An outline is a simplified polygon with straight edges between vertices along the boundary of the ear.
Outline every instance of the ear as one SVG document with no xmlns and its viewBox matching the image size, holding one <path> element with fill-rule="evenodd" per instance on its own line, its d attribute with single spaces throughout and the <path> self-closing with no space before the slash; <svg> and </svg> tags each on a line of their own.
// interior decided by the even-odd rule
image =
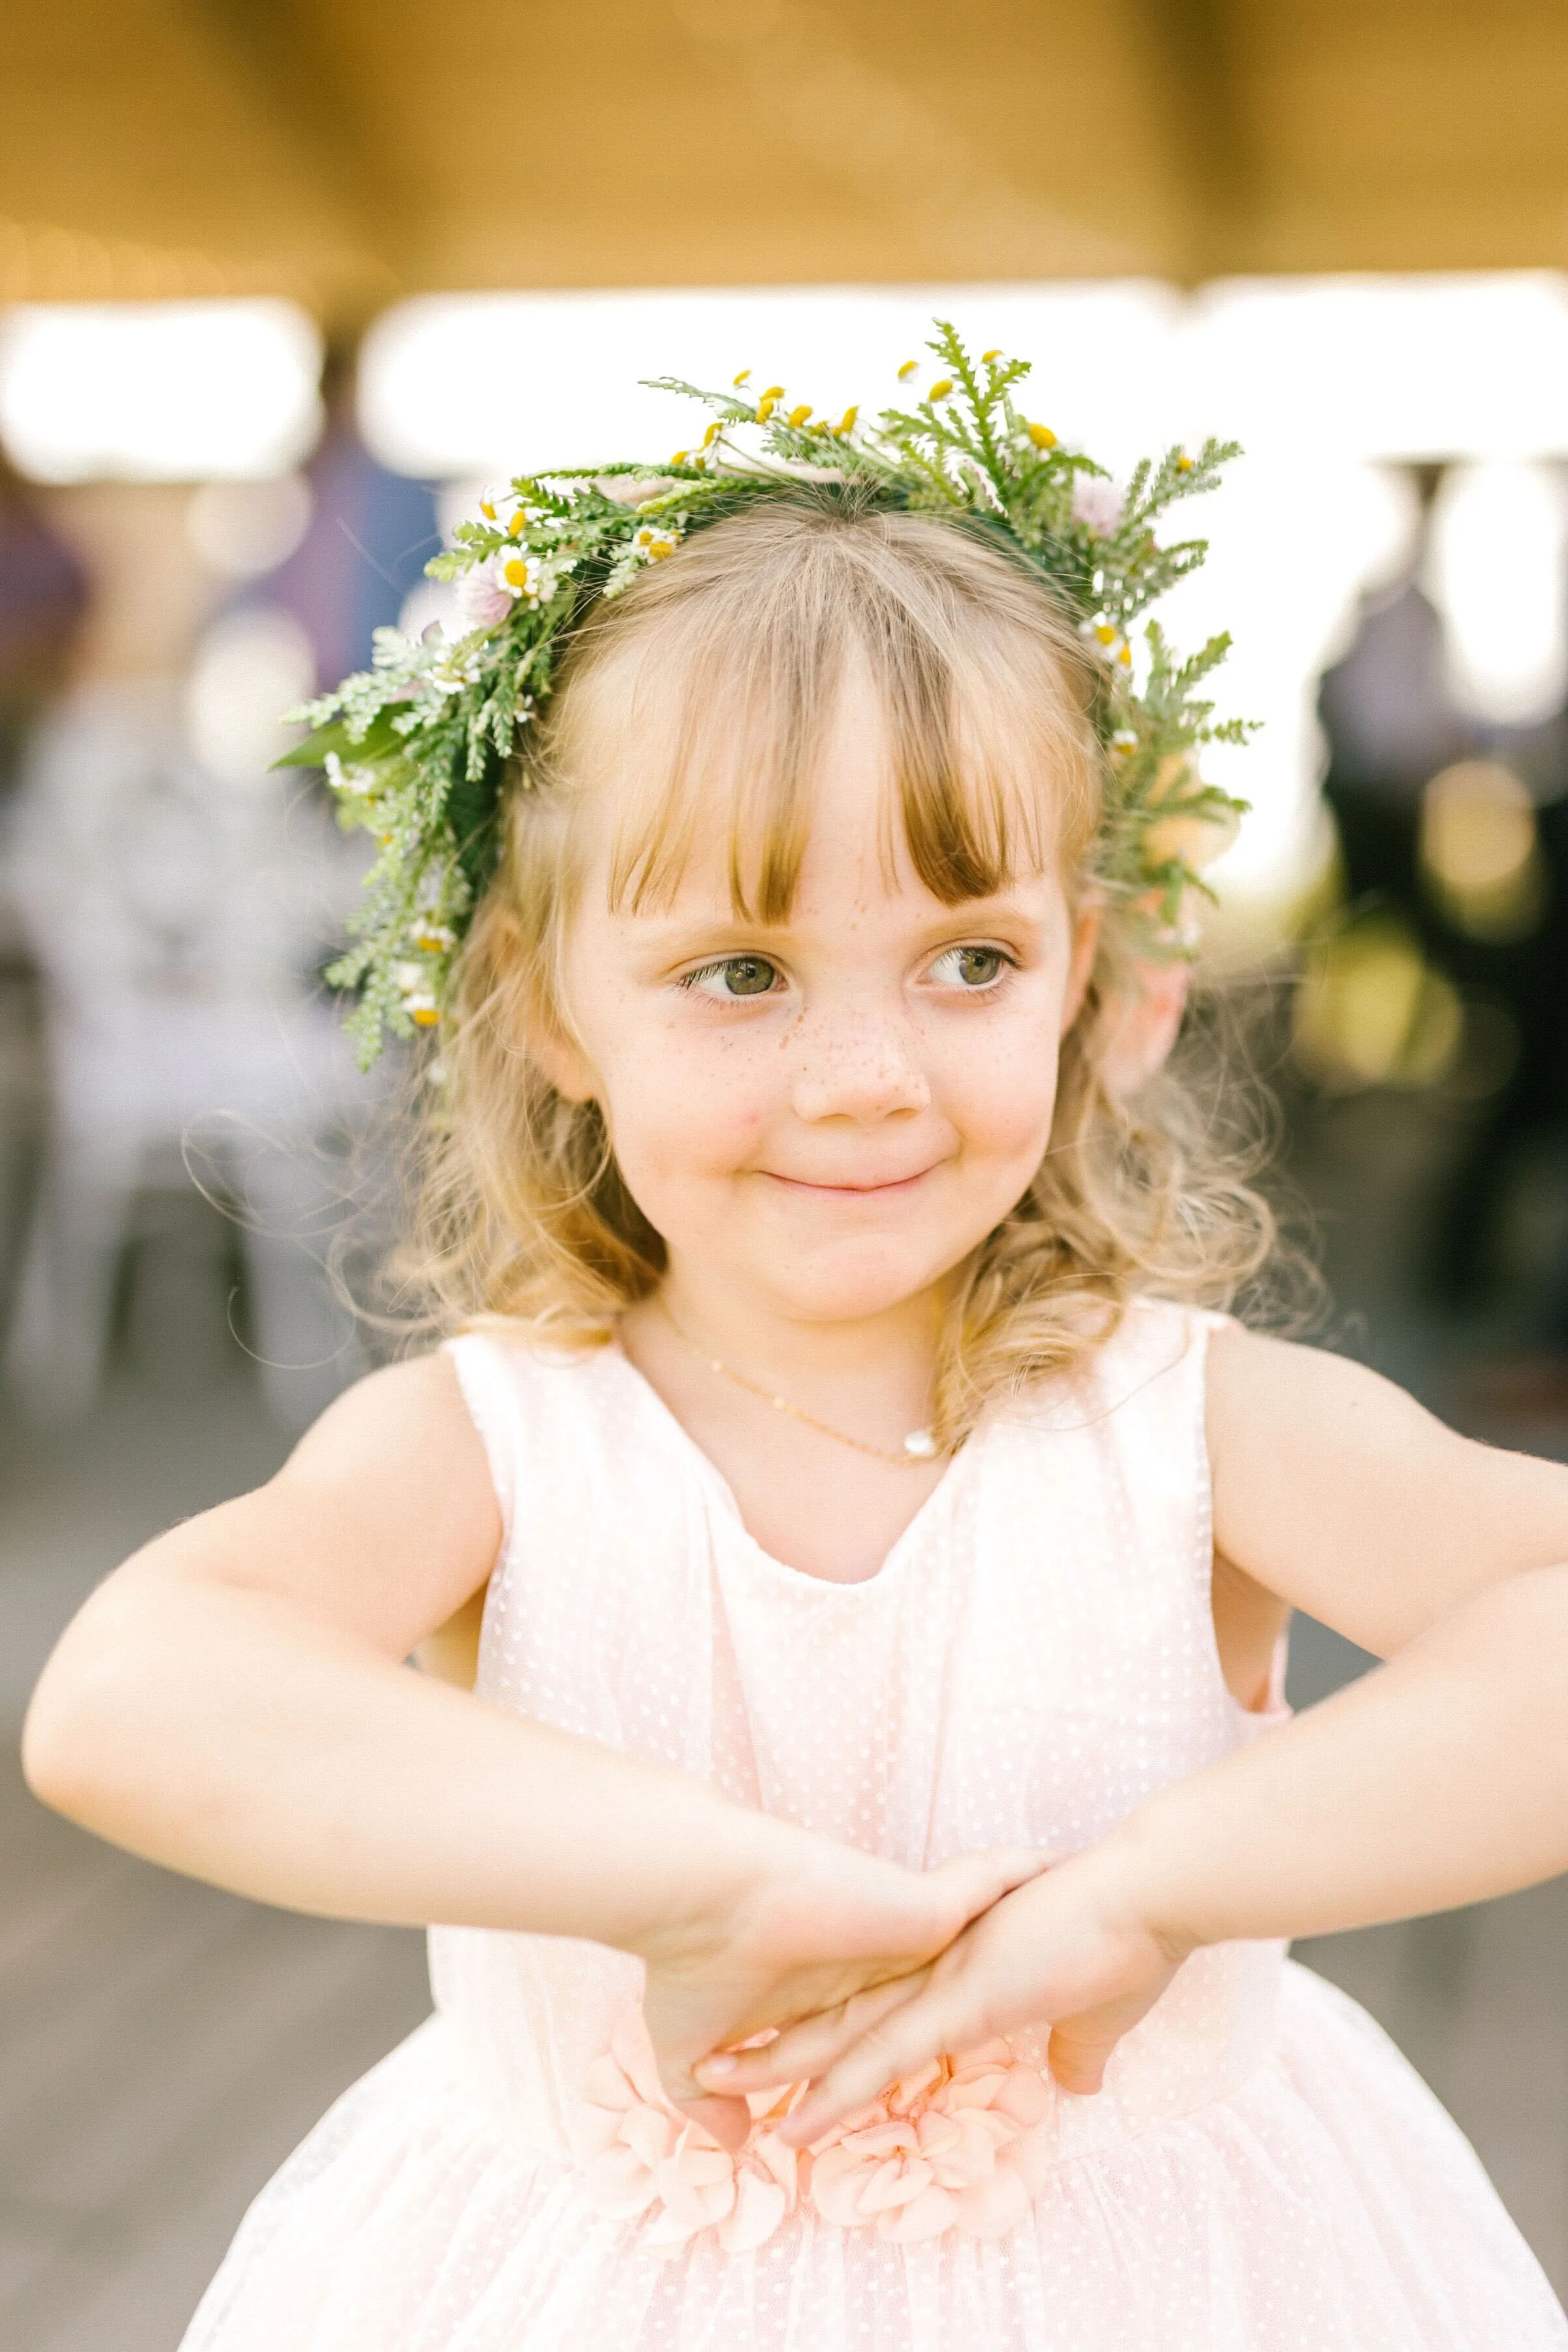
<svg viewBox="0 0 1568 2352">
<path fill-rule="evenodd" d="M 1092 971 L 1099 942 L 1103 906 L 1098 895 L 1087 891 L 1074 916 L 1068 969 L 1064 992 L 1060 1034 L 1064 1037 L 1081 1012 Z"/>
<path fill-rule="evenodd" d="M 580 1104 L 594 1100 L 599 1092 L 597 1078 L 580 1046 L 557 1019 L 545 1016 L 530 1024 L 526 1045 L 529 1055 L 543 1072 L 552 1087 L 566 1101 Z"/>
<path fill-rule="evenodd" d="M 1098 1053 L 1100 1082 L 1112 1099 L 1126 1098 L 1153 1076 L 1171 1052 L 1180 1029 L 1189 991 L 1192 967 L 1183 961 L 1139 962 L 1131 968 L 1125 987 L 1105 1003 Z"/>
</svg>

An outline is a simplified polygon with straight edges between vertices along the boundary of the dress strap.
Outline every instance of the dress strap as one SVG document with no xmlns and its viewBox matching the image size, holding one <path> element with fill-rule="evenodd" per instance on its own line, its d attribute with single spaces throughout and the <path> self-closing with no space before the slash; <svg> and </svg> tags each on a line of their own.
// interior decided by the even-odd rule
<svg viewBox="0 0 1568 2352">
<path fill-rule="evenodd" d="M 518 1466 L 522 1455 L 521 1401 L 512 1360 L 515 1352 L 480 1333 L 467 1333 L 446 1342 L 442 1350 L 452 1361 L 466 1407 L 485 1448 L 491 1481 L 503 1521 L 502 1559 L 510 1554 L 517 1501 Z"/>
</svg>

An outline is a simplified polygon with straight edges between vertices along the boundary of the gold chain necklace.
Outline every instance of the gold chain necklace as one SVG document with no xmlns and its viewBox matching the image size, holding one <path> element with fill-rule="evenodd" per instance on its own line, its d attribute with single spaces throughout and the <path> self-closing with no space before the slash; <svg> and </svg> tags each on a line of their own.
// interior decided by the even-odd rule
<svg viewBox="0 0 1568 2352">
<path fill-rule="evenodd" d="M 653 1302 L 679 1340 L 716 1374 L 823 1435 L 869 1456 L 900 1466 L 911 1466 L 932 1459 L 939 1450 L 931 1428 L 921 1426 L 908 1433 L 897 1452 L 867 1443 L 821 1421 L 781 1395 L 770 1391 L 721 1359 L 712 1355 L 681 1328 L 661 1298 Z"/>
</svg>

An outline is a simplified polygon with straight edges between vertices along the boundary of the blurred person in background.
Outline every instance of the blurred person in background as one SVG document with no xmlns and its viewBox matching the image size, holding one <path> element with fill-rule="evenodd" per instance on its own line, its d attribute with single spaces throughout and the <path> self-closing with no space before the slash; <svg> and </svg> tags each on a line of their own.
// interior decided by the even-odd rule
<svg viewBox="0 0 1568 2352">
<path fill-rule="evenodd" d="M 28 732 L 62 688 L 89 602 L 89 582 L 84 565 L 66 538 L 52 526 L 37 496 L 0 454 L 0 793 L 12 784 Z"/>
<path fill-rule="evenodd" d="M 310 496 L 309 520 L 299 542 L 277 570 L 257 583 L 251 593 L 288 613 L 303 627 L 314 658 L 313 691 L 370 664 L 374 630 L 396 624 L 410 593 L 423 583 L 425 564 L 440 546 L 435 494 L 430 486 L 388 469 L 366 447 L 356 421 L 353 360 L 342 346 L 330 343 L 321 384 L 326 425 L 303 476 Z"/>
<path fill-rule="evenodd" d="M 1428 1292 L 1444 1308 L 1483 1317 L 1496 1300 L 1511 1200 L 1526 1155 L 1539 1146 L 1561 1153 L 1568 1133 L 1568 722 L 1563 709 L 1527 727 L 1487 721 L 1455 694 L 1446 621 L 1428 591 L 1433 520 L 1446 469 L 1427 464 L 1410 468 L 1418 495 L 1420 523 L 1406 567 L 1393 584 L 1365 601 L 1352 646 L 1322 679 L 1318 705 L 1330 755 L 1323 792 L 1336 819 L 1349 922 L 1396 920 L 1432 968 L 1458 987 L 1466 1013 L 1465 1130 L 1432 1207 L 1425 1256 Z M 1556 1272 L 1537 1283 L 1525 1334 L 1547 1352 L 1540 1370 L 1550 1390 L 1568 1368 L 1568 1246 Z"/>
<path fill-rule="evenodd" d="M 358 1361 L 318 1265 L 334 1221 L 331 1138 L 365 1105 L 318 981 L 362 861 L 342 840 L 316 785 L 270 770 L 288 740 L 277 717 L 342 667 L 369 662 L 374 629 L 395 622 L 435 542 L 432 493 L 376 464 L 353 425 L 352 369 L 334 352 L 323 378 L 327 425 L 302 483 L 90 484 L 52 493 L 52 512 L 92 593 L 66 691 L 32 731 L 8 827 L 5 878 L 10 905 L 43 981 L 49 1101 L 42 1164 L 5 1347 L 11 1392 L 33 1416 L 58 1419 L 85 1411 L 102 1379 L 121 1257 L 155 1202 L 187 1188 L 189 1161 L 232 1203 L 244 1243 L 249 1327 L 268 1400 L 288 1425 L 309 1420 Z M 214 1229 L 184 1220 L 172 1226 L 174 1257 L 206 1255 L 205 1324 L 217 1345 L 224 1261 L 213 1259 Z M 296 541 L 278 562 L 264 563 L 280 531 Z"/>
</svg>

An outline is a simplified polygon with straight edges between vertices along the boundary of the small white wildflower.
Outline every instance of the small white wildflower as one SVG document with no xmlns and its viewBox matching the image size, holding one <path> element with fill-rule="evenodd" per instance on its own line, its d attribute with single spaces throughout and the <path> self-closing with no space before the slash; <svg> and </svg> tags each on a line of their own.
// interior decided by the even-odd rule
<svg viewBox="0 0 1568 2352">
<path fill-rule="evenodd" d="M 554 586 L 554 569 L 542 558 L 519 547 L 510 551 L 502 551 L 491 560 L 495 567 L 495 576 L 499 585 L 531 607 L 535 607 Z"/>
<path fill-rule="evenodd" d="M 1122 663 L 1123 667 L 1130 656 L 1128 648 L 1120 630 L 1101 614 L 1082 624 L 1082 633 L 1093 650 L 1108 664 Z"/>
<path fill-rule="evenodd" d="M 673 552 L 679 543 L 679 534 L 672 530 L 651 524 L 643 524 L 633 532 L 631 543 L 639 560 L 645 562 L 662 561 Z"/>
<path fill-rule="evenodd" d="M 432 1025 L 438 1018 L 438 1004 L 430 982 L 430 976 L 425 965 L 410 961 L 402 961 L 392 965 L 390 975 L 398 992 L 403 1009 L 418 1026 Z"/>
</svg>

